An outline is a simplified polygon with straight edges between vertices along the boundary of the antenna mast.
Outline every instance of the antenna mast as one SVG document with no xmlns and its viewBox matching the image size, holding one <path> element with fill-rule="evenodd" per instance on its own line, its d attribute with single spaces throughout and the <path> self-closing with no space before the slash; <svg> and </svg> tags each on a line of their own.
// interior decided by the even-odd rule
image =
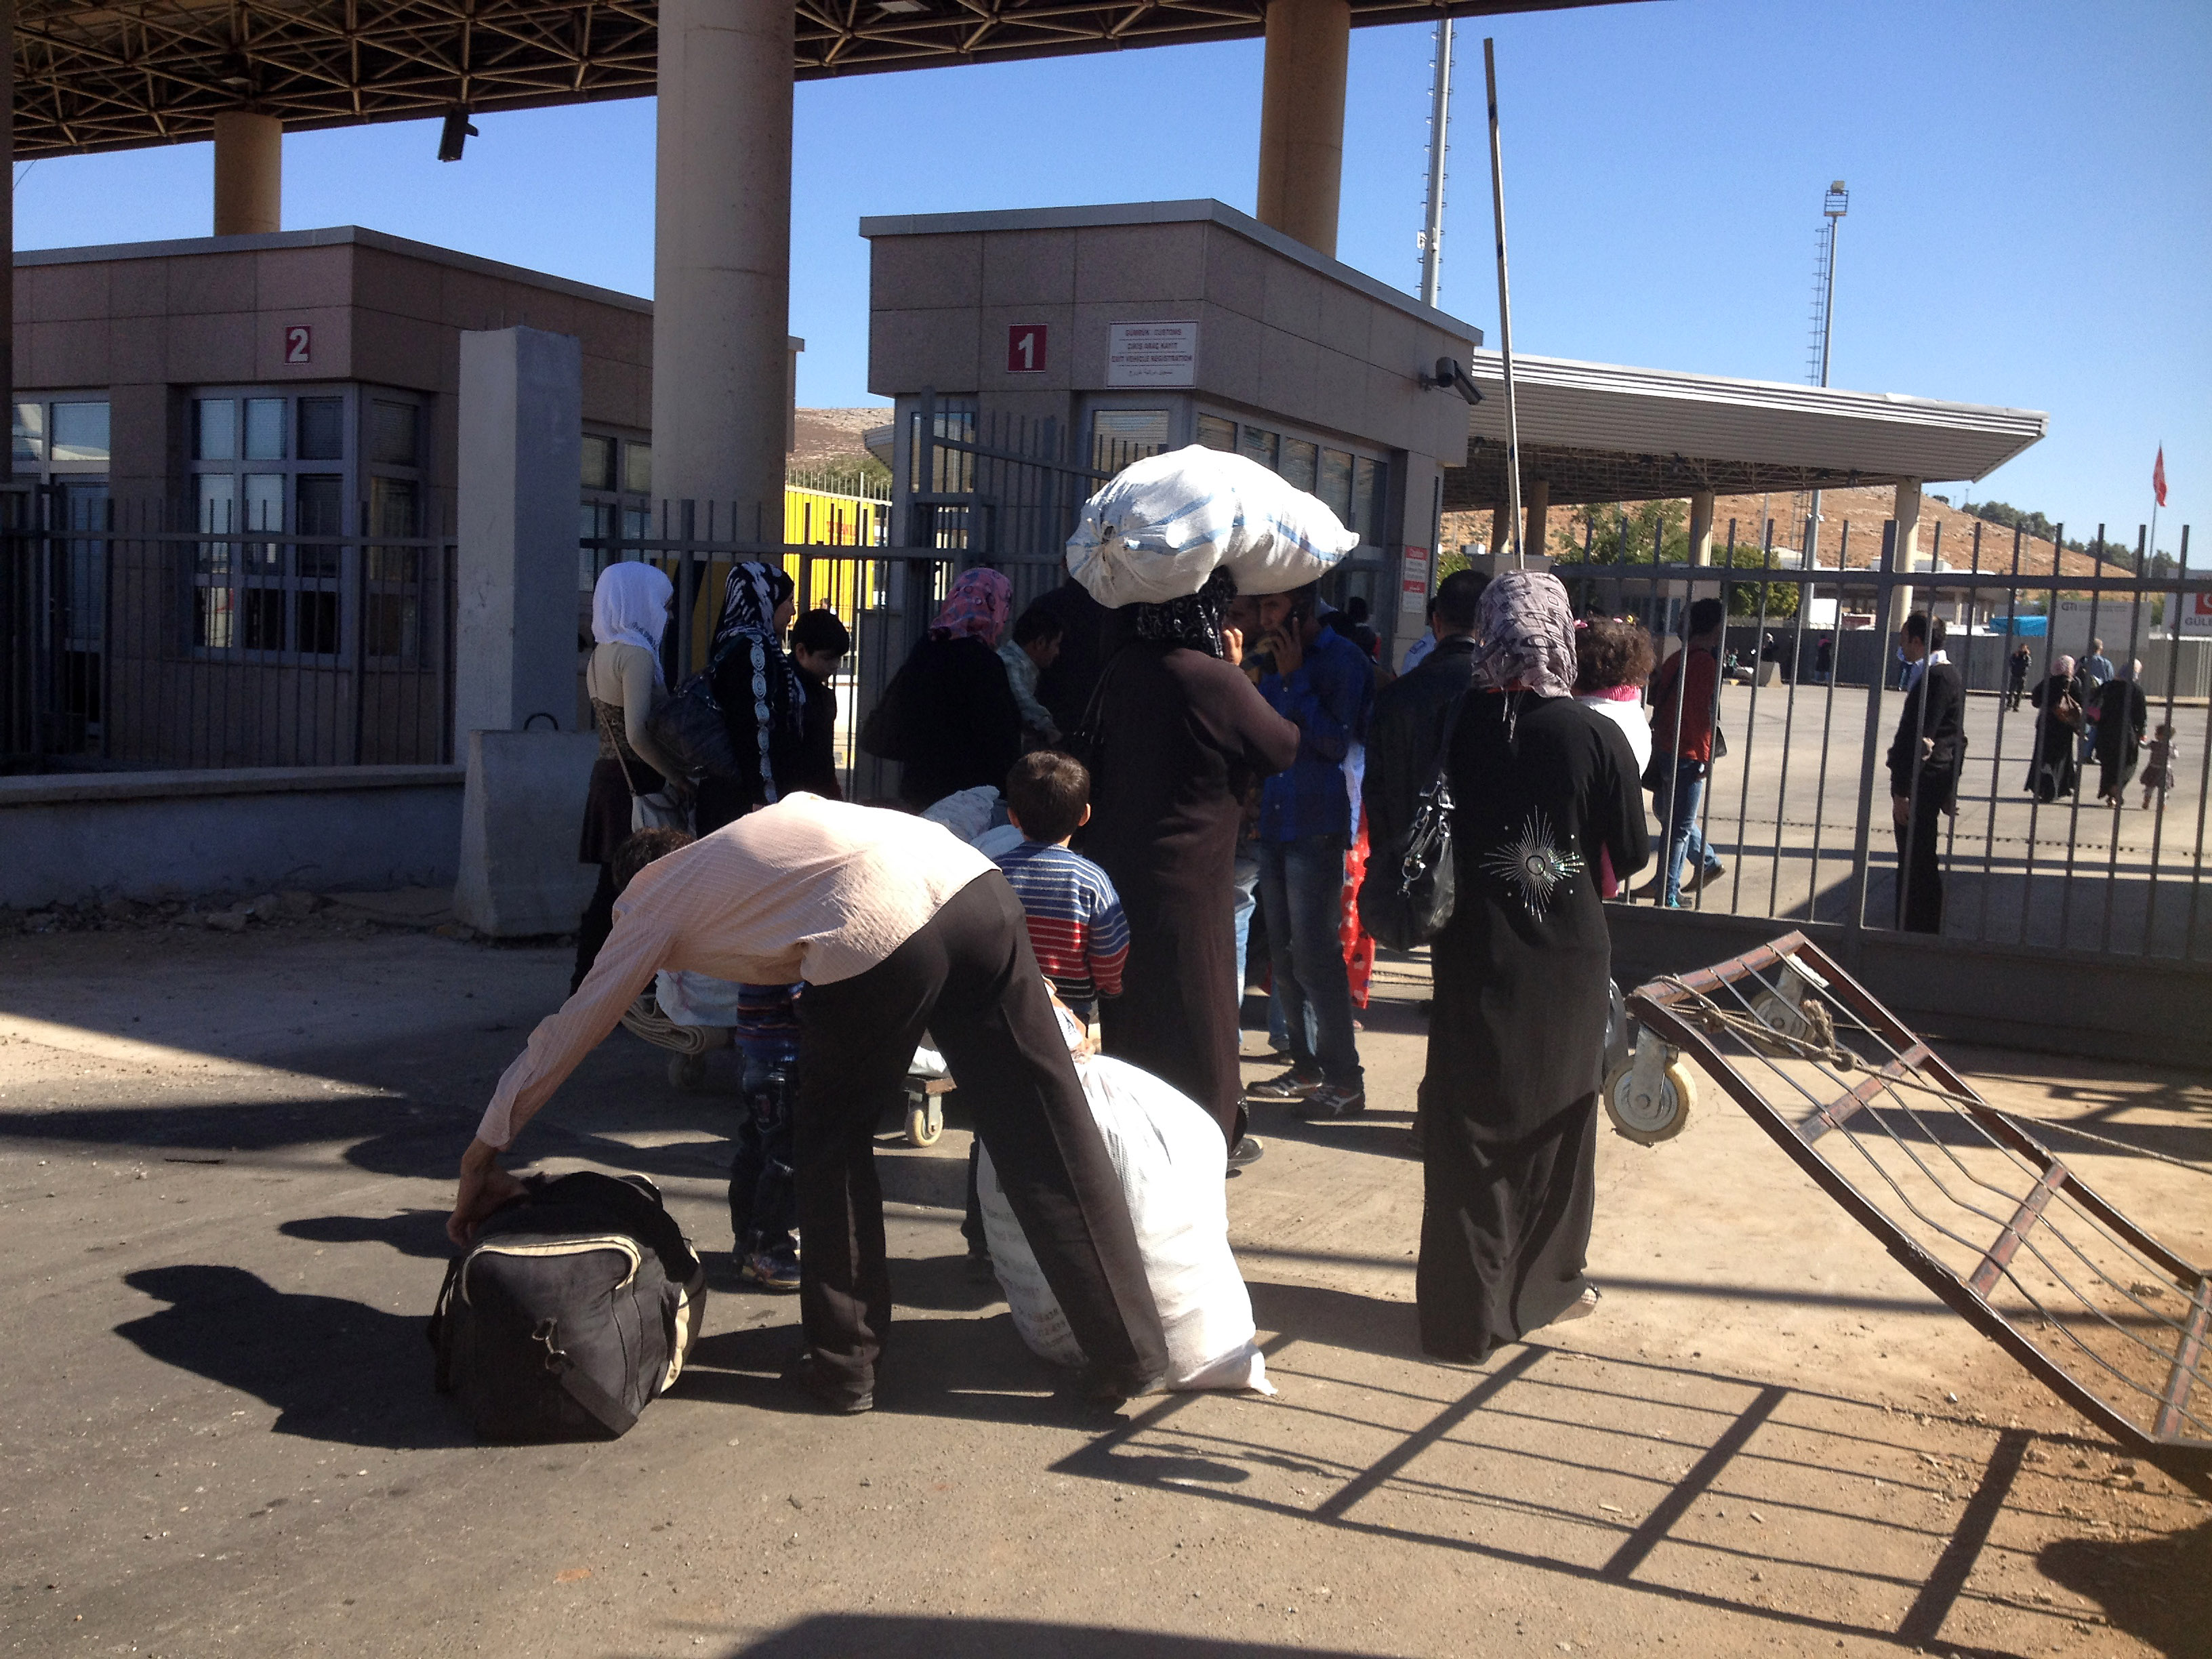
<svg viewBox="0 0 2212 1659">
<path fill-rule="evenodd" d="M 1453 48 L 1453 22 L 1448 15 L 1439 22 L 1437 29 L 1425 223 L 1419 240 L 1421 256 L 1421 300 L 1433 308 L 1439 305 L 1441 255 L 1450 82 Z"/>
<path fill-rule="evenodd" d="M 1837 243 L 1840 221 L 1848 211 L 1848 191 L 1844 179 L 1832 180 L 1824 198 L 1824 220 L 1817 244 L 1813 333 L 1808 366 L 1808 380 L 1824 388 L 1829 384 Z M 1821 492 L 1816 489 L 1811 493 L 1810 514 L 1804 543 L 1804 568 L 1816 568 L 1820 518 Z"/>
</svg>

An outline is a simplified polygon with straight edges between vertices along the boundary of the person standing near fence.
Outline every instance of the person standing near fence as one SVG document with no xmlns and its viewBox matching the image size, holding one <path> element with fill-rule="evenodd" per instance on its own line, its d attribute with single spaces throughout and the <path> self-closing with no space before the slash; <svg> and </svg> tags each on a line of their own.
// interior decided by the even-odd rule
<svg viewBox="0 0 2212 1659">
<path fill-rule="evenodd" d="M 800 616 L 792 629 L 789 655 L 805 698 L 799 765 L 794 787 L 830 799 L 842 799 L 836 732 L 837 704 L 833 682 L 851 643 L 850 631 L 832 611 L 817 608 Z"/>
<path fill-rule="evenodd" d="M 1419 1110 L 1424 1130 L 1424 1204 L 1416 1286 L 1419 1339 L 1424 1351 L 1446 1361 L 1480 1364 L 1497 1347 L 1549 1323 L 1594 1311 L 1599 1294 L 1583 1274 L 1594 1212 L 1599 1075 L 1609 1010 L 1610 933 L 1593 874 L 1602 859 L 1632 871 L 1649 857 L 1650 842 L 1628 742 L 1617 726 L 1571 698 L 1578 660 L 1565 589 L 1548 573 L 1502 572 L 1483 593 L 1473 682 L 1451 738 L 1455 900 L 1450 919 L 1431 947 L 1436 994 Z"/>
<path fill-rule="evenodd" d="M 2115 678 L 2114 665 L 2106 654 L 2103 640 L 2092 637 L 2089 651 L 2080 661 L 2075 671 L 2081 688 L 2077 696 L 2084 716 L 2078 732 L 2080 742 L 2078 760 L 2085 767 L 2096 751 L 2096 723 L 2100 708 L 2099 693 L 2103 685 Z"/>
<path fill-rule="evenodd" d="M 616 848 L 638 827 L 635 801 L 683 787 L 679 774 L 651 742 L 646 727 L 653 708 L 667 696 L 659 652 L 674 592 L 670 578 L 655 566 L 640 562 L 617 562 L 600 574 L 593 589 L 592 625 L 595 644 L 586 672 L 586 688 L 599 735 L 599 754 L 588 782 L 579 856 L 582 863 L 599 866 L 599 883 L 579 923 L 571 993 L 583 981 L 611 927 L 615 887 L 612 862 Z"/>
<path fill-rule="evenodd" d="M 2032 651 L 2023 640 L 2006 659 L 2007 684 L 2004 707 L 2008 711 L 2017 711 L 2025 695 L 2027 678 L 2032 665 Z"/>
<path fill-rule="evenodd" d="M 1037 696 L 1041 674 L 1058 659 L 1065 633 L 1064 623 L 1051 611 L 1034 604 L 1016 621 L 1011 634 L 998 647 L 1021 719 L 1024 747 L 1049 747 L 1060 742 L 1061 730 Z"/>
<path fill-rule="evenodd" d="M 1906 617 L 1899 646 L 1908 665 L 1908 691 L 1886 763 L 1890 775 L 1893 825 L 1899 849 L 1897 926 L 1906 932 L 1942 933 L 1943 892 L 1938 838 L 1942 817 L 1955 813 L 1957 786 L 1963 753 L 1964 684 L 1944 649 L 1946 624 L 1917 611 Z"/>
<path fill-rule="evenodd" d="M 1661 667 L 1651 681 L 1653 754 L 1643 781 L 1652 789 L 1654 809 L 1664 829 L 1662 869 L 1635 896 L 1654 896 L 1667 908 L 1679 908 L 1683 898 L 1725 874 L 1725 865 L 1707 843 L 1697 819 L 1716 750 L 1720 643 L 1726 612 L 1721 599 L 1697 599 L 1690 608 L 1688 640 Z M 1681 872 L 1686 858 L 1694 866 L 1686 879 Z"/>
<path fill-rule="evenodd" d="M 928 631 L 914 647 L 876 712 L 890 733 L 880 753 L 902 763 L 900 797 L 918 811 L 961 790 L 984 786 L 999 789 L 1021 749 L 1022 717 L 997 647 L 1008 623 L 1012 587 L 1003 573 L 979 568 L 960 574 Z"/>
<path fill-rule="evenodd" d="M 805 692 L 781 646 L 781 633 L 791 619 L 794 585 L 787 574 L 763 562 L 744 560 L 732 567 L 709 649 L 709 674 L 738 766 L 732 776 L 703 778 L 698 788 L 696 830 L 702 837 L 764 805 L 771 804 L 796 787 L 803 746 Z"/>
</svg>

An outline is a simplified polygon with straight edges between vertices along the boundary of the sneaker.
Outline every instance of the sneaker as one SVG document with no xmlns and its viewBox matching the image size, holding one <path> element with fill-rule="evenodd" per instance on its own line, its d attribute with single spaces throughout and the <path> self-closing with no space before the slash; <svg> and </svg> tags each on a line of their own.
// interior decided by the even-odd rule
<svg viewBox="0 0 2212 1659">
<path fill-rule="evenodd" d="M 746 1255 L 740 1263 L 740 1277 L 766 1290 L 779 1293 L 796 1293 L 801 1287 L 800 1267 L 795 1256 L 787 1253 L 753 1252 Z"/>
<path fill-rule="evenodd" d="M 1256 1163 L 1265 1153 L 1264 1143 L 1258 1138 L 1247 1134 L 1241 1137 L 1229 1150 L 1227 1156 L 1227 1169 L 1233 1170 Z"/>
<path fill-rule="evenodd" d="M 1293 1067 L 1273 1078 L 1264 1080 L 1248 1088 L 1245 1092 L 1249 1098 L 1273 1102 L 1289 1102 L 1304 1100 L 1323 1086 L 1322 1078 L 1301 1073 Z"/>
<path fill-rule="evenodd" d="M 801 1353 L 783 1372 L 781 1379 L 826 1410 L 840 1414 L 860 1414 L 873 1409 L 872 1386 L 856 1388 L 836 1378 L 821 1366 L 811 1350 Z"/>
<path fill-rule="evenodd" d="M 1310 1121 L 1322 1121 L 1343 1119 L 1364 1113 L 1366 1104 L 1364 1090 L 1358 1086 L 1326 1085 L 1310 1092 L 1299 1108 L 1299 1115 Z"/>
</svg>

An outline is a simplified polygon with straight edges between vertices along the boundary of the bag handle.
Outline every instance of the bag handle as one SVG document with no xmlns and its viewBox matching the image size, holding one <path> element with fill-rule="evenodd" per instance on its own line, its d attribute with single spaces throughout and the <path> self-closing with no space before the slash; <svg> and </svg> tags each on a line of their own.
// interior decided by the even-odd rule
<svg viewBox="0 0 2212 1659">
<path fill-rule="evenodd" d="M 555 1346 L 557 1322 L 550 1319 L 542 1322 L 532 1333 L 532 1337 L 546 1348 L 545 1369 L 553 1373 L 565 1393 L 617 1439 L 635 1425 L 638 1417 L 575 1364 L 565 1351 Z"/>
</svg>

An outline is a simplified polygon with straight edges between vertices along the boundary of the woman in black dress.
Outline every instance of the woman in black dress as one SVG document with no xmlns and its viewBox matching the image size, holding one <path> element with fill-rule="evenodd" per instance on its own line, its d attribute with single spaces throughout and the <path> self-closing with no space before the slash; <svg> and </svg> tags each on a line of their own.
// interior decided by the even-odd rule
<svg viewBox="0 0 2212 1659">
<path fill-rule="evenodd" d="M 2087 688 L 2076 675 L 2075 659 L 2063 654 L 2054 660 L 2051 672 L 2033 690 L 2030 699 L 2039 712 L 2035 725 L 2035 740 L 2026 787 L 2045 805 L 2075 793 L 2077 787 L 2075 752 Z M 2062 702 L 2070 699 L 2076 718 L 2073 724 L 2060 718 Z"/>
<path fill-rule="evenodd" d="M 1004 664 L 996 651 L 1011 610 L 1012 583 L 1000 572 L 978 568 L 957 577 L 928 634 L 916 642 L 889 693 L 896 702 L 903 740 L 895 757 L 902 763 L 900 797 L 918 811 L 958 790 L 981 786 L 1000 788 L 1021 750 L 1022 720 Z"/>
<path fill-rule="evenodd" d="M 2099 800 L 2118 805 L 2136 772 L 2147 726 L 2147 701 L 2139 684 L 2142 665 L 2138 659 L 2120 671 L 2118 676 L 2099 686 L 2094 696 L 2097 714 L 2094 752 L 2100 768 Z"/>
<path fill-rule="evenodd" d="M 703 836 L 789 792 L 803 768 L 805 692 L 780 641 L 793 611 L 793 582 L 784 572 L 764 562 L 748 560 L 732 568 L 710 649 L 713 683 L 739 769 L 733 776 L 702 779 L 696 793 L 696 833 Z"/>
<path fill-rule="evenodd" d="M 1121 995 L 1101 1003 L 1104 1052 L 1168 1081 L 1217 1118 L 1231 1150 L 1245 1139 L 1238 1048 L 1232 870 L 1241 804 L 1248 779 L 1279 771 L 1297 757 L 1299 728 L 1273 711 L 1239 668 L 1242 637 L 1222 625 L 1236 587 L 1225 572 L 1216 571 L 1199 594 L 1164 604 L 1127 606 L 1111 616 L 1118 641 L 1100 678 L 1091 755 L 1093 815 L 1082 850 L 1106 870 L 1121 901 L 1132 936 Z"/>
<path fill-rule="evenodd" d="M 1572 699 L 1577 663 L 1571 612 L 1564 587 L 1550 574 L 1514 570 L 1495 579 L 1482 598 L 1474 682 L 1462 704 L 1450 750 L 1457 900 L 1452 919 L 1432 948 L 1435 997 L 1419 1109 L 1425 1133 L 1424 1217 L 1416 1289 L 1422 1346 L 1432 1356 L 1473 1364 L 1530 1330 L 1594 1308 L 1597 1293 L 1583 1275 L 1592 1218 L 1597 1095 L 1608 1006 L 1610 939 L 1594 873 L 1604 854 L 1616 871 L 1638 869 L 1650 851 L 1635 763 L 1620 727 Z"/>
</svg>

